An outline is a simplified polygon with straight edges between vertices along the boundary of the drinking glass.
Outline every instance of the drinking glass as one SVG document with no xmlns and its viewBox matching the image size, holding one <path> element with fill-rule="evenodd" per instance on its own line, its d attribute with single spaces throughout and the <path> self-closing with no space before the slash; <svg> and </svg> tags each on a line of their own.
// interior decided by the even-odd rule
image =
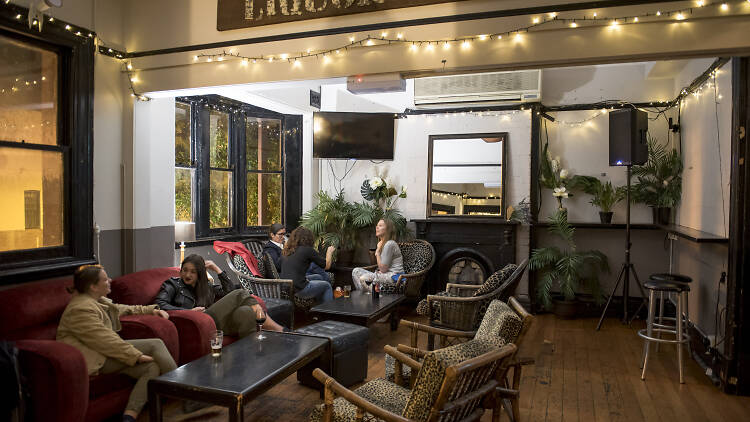
<svg viewBox="0 0 750 422">
<path fill-rule="evenodd" d="M 346 298 L 350 297 L 352 287 L 350 285 L 346 285 L 345 287 L 344 285 L 344 297 Z"/>
<path fill-rule="evenodd" d="M 264 322 L 265 322 L 267 317 L 262 308 L 260 308 L 256 314 L 256 320 L 258 336 L 257 338 L 260 340 L 267 338 L 262 333 L 262 326 Z"/>
<path fill-rule="evenodd" d="M 221 356 L 222 347 L 223 341 L 223 330 L 216 330 L 213 334 L 210 339 L 210 343 L 212 354 L 212 356 L 217 357 Z"/>
<path fill-rule="evenodd" d="M 373 282 L 373 281 L 372 277 L 367 276 L 365 280 L 367 287 L 365 294 L 371 295 L 371 286 Z"/>
</svg>

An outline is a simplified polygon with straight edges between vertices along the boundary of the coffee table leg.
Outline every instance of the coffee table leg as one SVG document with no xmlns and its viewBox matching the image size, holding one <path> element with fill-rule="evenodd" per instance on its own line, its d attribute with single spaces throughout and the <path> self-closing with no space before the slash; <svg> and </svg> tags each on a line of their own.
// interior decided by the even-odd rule
<svg viewBox="0 0 750 422">
<path fill-rule="evenodd" d="M 162 418 L 161 399 L 152 387 L 148 387 L 149 417 L 150 421 L 157 422 L 161 422 Z"/>
<path fill-rule="evenodd" d="M 390 327 L 391 331 L 396 331 L 398 327 L 399 318 L 398 315 L 398 310 L 394 310 L 390 315 Z"/>
<path fill-rule="evenodd" d="M 230 422 L 243 422 L 244 420 L 243 403 L 241 398 L 234 403 L 234 406 L 229 408 L 229 418 Z"/>
</svg>

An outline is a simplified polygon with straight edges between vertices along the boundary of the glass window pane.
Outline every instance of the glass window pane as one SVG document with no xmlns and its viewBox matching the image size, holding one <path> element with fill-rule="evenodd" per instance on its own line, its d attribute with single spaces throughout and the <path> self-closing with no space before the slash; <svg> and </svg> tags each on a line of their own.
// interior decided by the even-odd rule
<svg viewBox="0 0 750 422">
<path fill-rule="evenodd" d="M 281 121 L 277 119 L 264 119 L 247 117 L 246 130 L 246 148 L 247 170 L 256 170 L 254 169 L 277 171 L 281 170 Z"/>
<path fill-rule="evenodd" d="M 58 97 L 57 86 L 58 59 L 57 54 L 0 35 L 0 60 L 3 70 L 0 76 L 0 140 L 6 141 L 53 145 L 58 145 L 57 132 Z"/>
<path fill-rule="evenodd" d="M 210 229 L 231 227 L 232 223 L 231 218 L 232 178 L 232 175 L 230 171 L 211 170 L 210 175 L 210 187 L 209 200 L 210 204 L 209 225 Z"/>
<path fill-rule="evenodd" d="M 193 222 L 192 205 L 193 192 L 192 188 L 193 174 L 194 170 L 189 168 L 175 168 L 175 221 L 180 222 Z"/>
<path fill-rule="evenodd" d="M 177 102 L 175 109 L 175 166 L 190 167 L 191 165 L 191 145 L 190 138 L 191 134 L 190 119 L 190 105 Z"/>
<path fill-rule="evenodd" d="M 261 201 L 261 225 L 268 225 L 281 222 L 282 187 L 280 174 L 263 174 L 261 178 L 261 183 L 258 190 Z"/>
<path fill-rule="evenodd" d="M 61 152 L 32 150 L 16 148 L 0 147 L 0 198 L 3 198 L 3 205 L 0 209 L 0 251 L 5 251 L 57 246 L 64 245 L 64 173 L 63 156 Z"/>
<path fill-rule="evenodd" d="M 229 118 L 228 113 L 210 110 L 210 166 L 216 168 L 229 168 L 228 134 Z"/>
<path fill-rule="evenodd" d="M 246 208 L 247 222 L 246 224 L 248 227 L 260 225 L 258 217 L 258 184 L 259 174 L 255 173 L 248 173 L 246 185 L 247 199 Z"/>
</svg>

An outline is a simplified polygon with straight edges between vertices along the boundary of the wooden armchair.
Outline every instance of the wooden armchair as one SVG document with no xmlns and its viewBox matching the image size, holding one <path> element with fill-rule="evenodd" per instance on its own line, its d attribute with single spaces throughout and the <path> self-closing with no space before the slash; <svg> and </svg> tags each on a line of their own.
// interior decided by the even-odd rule
<svg viewBox="0 0 750 422">
<path fill-rule="evenodd" d="M 445 293 L 434 295 L 428 295 L 424 303 L 418 305 L 418 312 L 429 317 L 429 323 L 433 326 L 462 331 L 473 331 L 477 329 L 490 302 L 496 299 L 506 301 L 514 293 L 527 266 L 529 260 L 524 260 L 519 266 L 511 264 L 491 275 L 483 285 L 472 285 L 448 283 Z"/>
<path fill-rule="evenodd" d="M 410 346 L 398 344 L 397 350 L 405 354 L 415 361 L 420 362 L 429 352 L 433 346 L 429 340 L 430 336 L 438 336 L 440 350 L 454 341 L 464 341 L 474 339 L 479 339 L 493 343 L 499 346 L 504 344 L 513 343 L 521 347 L 534 318 L 514 297 L 510 297 L 507 304 L 499 300 L 494 300 L 489 306 L 480 326 L 477 331 L 462 331 L 440 328 L 405 320 L 401 320 L 401 325 L 407 327 L 410 331 Z M 501 374 L 502 387 L 499 392 L 503 400 L 507 400 L 511 411 L 511 417 L 513 421 L 519 421 L 519 408 L 518 399 L 522 367 L 534 363 L 533 359 L 517 357 L 514 355 L 506 364 Z M 408 385 L 415 382 L 413 367 L 409 365 L 405 366 L 386 355 L 386 379 L 390 379 L 401 385 Z M 428 335 L 428 350 L 419 349 L 418 344 L 420 331 Z M 512 368 L 512 380 L 507 379 Z"/>
<path fill-rule="evenodd" d="M 499 372 L 506 364 L 507 359 L 515 353 L 516 347 L 510 344 L 498 349 L 494 344 L 478 339 L 429 353 L 422 362 L 417 362 L 387 345 L 386 352 L 393 356 L 400 364 L 408 365 L 418 372 L 417 381 L 412 388 L 408 389 L 380 378 L 370 381 L 353 391 L 344 387 L 320 369 L 314 370 L 313 375 L 324 384 L 324 404 L 316 407 L 310 416 L 310 422 L 359 421 L 374 417 L 380 420 L 401 422 L 414 421 L 426 422 L 447 420 L 458 421 L 478 421 L 483 413 L 482 400 L 486 398 L 494 399 L 500 385 Z"/>
</svg>

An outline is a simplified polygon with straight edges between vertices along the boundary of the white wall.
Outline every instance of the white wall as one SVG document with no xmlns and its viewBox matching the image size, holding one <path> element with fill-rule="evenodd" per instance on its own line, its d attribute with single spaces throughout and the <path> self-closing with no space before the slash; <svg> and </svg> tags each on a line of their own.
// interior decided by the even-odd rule
<svg viewBox="0 0 750 422">
<path fill-rule="evenodd" d="M 728 236 L 730 192 L 731 123 L 732 119 L 731 62 L 720 69 L 716 77 L 716 85 L 704 88 L 703 93 L 698 96 L 689 96 L 681 109 L 681 127 L 683 159 L 684 163 L 682 200 L 676 216 L 678 224 L 722 236 Z M 728 271 L 728 244 L 698 244 L 679 238 L 674 245 L 674 271 L 693 277 L 689 299 L 691 319 L 708 336 L 716 336 L 716 308 L 721 314 L 726 304 L 726 284 L 719 285 L 720 273 Z M 690 81 L 705 70 L 711 60 L 692 60 L 676 78 L 676 90 Z M 723 332 L 723 323 L 719 321 L 719 330 Z"/>
</svg>

